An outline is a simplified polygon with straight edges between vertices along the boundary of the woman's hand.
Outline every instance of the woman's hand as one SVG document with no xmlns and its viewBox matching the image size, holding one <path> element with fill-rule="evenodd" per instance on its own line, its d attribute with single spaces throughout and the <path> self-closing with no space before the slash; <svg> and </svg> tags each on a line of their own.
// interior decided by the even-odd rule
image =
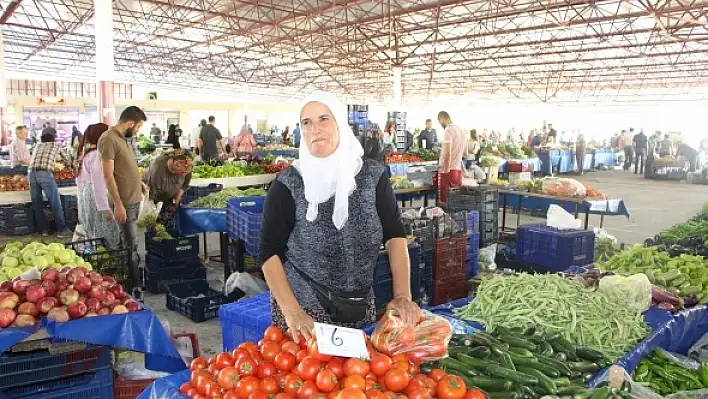
<svg viewBox="0 0 708 399">
<path fill-rule="evenodd" d="M 387 310 L 395 311 L 398 317 L 408 326 L 415 326 L 418 322 L 420 318 L 420 307 L 408 297 L 396 297 L 387 306 Z"/>
<path fill-rule="evenodd" d="M 314 335 L 314 322 L 311 316 L 310 316 L 301 309 L 297 309 L 299 310 L 287 313 L 283 312 L 289 331 L 295 343 L 299 344 L 299 340 L 301 339 L 300 334 L 308 343 Z"/>
<path fill-rule="evenodd" d="M 113 213 L 109 208 L 106 212 L 106 219 L 107 221 L 111 221 L 115 220 Z"/>
</svg>

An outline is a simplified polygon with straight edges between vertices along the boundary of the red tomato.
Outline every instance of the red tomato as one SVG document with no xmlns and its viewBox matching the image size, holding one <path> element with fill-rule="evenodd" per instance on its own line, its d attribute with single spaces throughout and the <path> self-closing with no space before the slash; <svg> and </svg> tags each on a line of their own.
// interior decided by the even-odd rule
<svg viewBox="0 0 708 399">
<path fill-rule="evenodd" d="M 347 376 L 358 375 L 364 377 L 369 373 L 370 368 L 369 363 L 355 358 L 351 358 L 346 360 L 343 367 L 344 373 Z"/>
<path fill-rule="evenodd" d="M 486 399 L 486 395 L 483 392 L 476 388 L 475 388 L 468 391 L 465 396 L 465 399 Z"/>
<path fill-rule="evenodd" d="M 179 389 L 180 393 L 185 394 L 189 391 L 193 389 L 193 387 L 191 383 L 190 382 L 186 382 L 181 385 L 180 385 Z"/>
<path fill-rule="evenodd" d="M 218 375 L 218 374 L 220 370 L 217 365 L 217 364 L 214 363 L 208 366 L 207 370 L 210 374 L 214 376 Z"/>
<path fill-rule="evenodd" d="M 296 354 L 296 359 L 297 363 L 300 363 L 307 357 L 311 355 L 305 350 L 299 350 Z"/>
<path fill-rule="evenodd" d="M 222 391 L 221 390 L 221 389 L 217 382 L 212 380 L 208 380 L 203 383 L 201 390 L 199 386 L 198 389 L 201 394 L 205 395 L 207 397 L 211 397 L 214 393 Z"/>
<path fill-rule="evenodd" d="M 336 399 L 340 391 L 339 389 L 335 389 L 327 395 L 327 398 L 330 399 Z"/>
<path fill-rule="evenodd" d="M 443 370 L 439 369 L 432 369 L 429 374 L 429 376 L 434 382 L 438 382 L 446 376 L 446 374 Z"/>
<path fill-rule="evenodd" d="M 232 357 L 236 360 L 237 360 L 244 357 L 250 358 L 252 357 L 249 351 L 243 348 L 238 348 L 233 351 L 232 352 Z"/>
<path fill-rule="evenodd" d="M 274 326 L 269 326 L 266 330 L 264 334 L 264 340 L 279 343 L 284 340 L 284 335 L 282 331 L 278 327 Z"/>
<path fill-rule="evenodd" d="M 234 390 L 230 390 L 224 393 L 223 399 L 239 399 L 236 391 Z"/>
<path fill-rule="evenodd" d="M 264 377 L 260 382 L 260 390 L 268 394 L 276 394 L 281 390 L 279 385 L 277 381 L 274 377 Z"/>
<path fill-rule="evenodd" d="M 316 385 L 319 391 L 323 392 L 328 393 L 332 391 L 337 387 L 338 383 L 337 377 L 332 370 L 328 369 L 323 369 L 318 372 L 316 379 Z"/>
<path fill-rule="evenodd" d="M 357 389 L 363 392 L 366 388 L 366 382 L 365 378 L 359 375 L 352 375 L 346 377 L 342 382 L 342 386 L 345 388 L 350 388 Z"/>
<path fill-rule="evenodd" d="M 262 379 L 275 375 L 278 371 L 276 367 L 273 363 L 269 362 L 263 362 L 258 366 L 257 371 L 257 375 L 259 379 Z"/>
<path fill-rule="evenodd" d="M 322 393 L 320 392 L 313 396 L 311 399 L 328 399 L 328 394 L 326 393 Z"/>
<path fill-rule="evenodd" d="M 301 350 L 298 344 L 290 340 L 286 340 L 281 343 L 281 351 L 286 351 L 291 353 L 295 355 Z"/>
<path fill-rule="evenodd" d="M 229 390 L 235 388 L 236 384 L 239 380 L 239 374 L 236 368 L 229 366 L 219 371 L 217 381 L 221 387 L 225 390 Z"/>
<path fill-rule="evenodd" d="M 406 393 L 413 391 L 417 389 L 425 389 L 425 386 L 422 381 L 418 380 L 414 379 L 410 380 L 410 381 L 405 390 Z"/>
<path fill-rule="evenodd" d="M 228 367 L 234 366 L 234 360 L 232 356 L 227 352 L 222 352 L 217 355 L 214 363 L 217 367 L 220 370 L 225 368 Z"/>
<path fill-rule="evenodd" d="M 365 392 L 366 398 L 369 399 L 373 399 L 377 397 L 378 395 L 382 395 L 382 393 L 379 389 L 375 389 L 371 388 L 373 389 L 367 389 Z"/>
<path fill-rule="evenodd" d="M 327 362 L 333 357 L 330 355 L 324 355 L 319 352 L 316 340 L 313 339 L 310 343 L 309 346 L 309 351 L 310 355 L 316 359 L 321 362 Z"/>
<path fill-rule="evenodd" d="M 298 364 L 295 370 L 297 375 L 305 381 L 314 381 L 318 373 L 320 366 L 320 362 L 313 358 L 307 358 Z"/>
<path fill-rule="evenodd" d="M 409 363 L 408 362 L 396 361 L 398 362 L 394 362 L 392 366 L 392 369 L 397 369 L 402 370 L 408 372 L 409 367 Z"/>
<path fill-rule="evenodd" d="M 315 395 L 319 393 L 316 386 L 315 382 L 309 380 L 303 382 L 302 386 L 298 389 L 297 394 L 297 399 L 309 399 Z"/>
<path fill-rule="evenodd" d="M 392 360 L 394 363 L 397 362 L 408 362 L 408 357 L 404 354 L 399 354 L 392 356 Z"/>
<path fill-rule="evenodd" d="M 196 370 L 191 373 L 190 382 L 193 387 L 197 388 L 198 391 L 203 391 L 198 387 L 203 386 L 204 381 L 212 379 L 212 375 L 206 370 Z"/>
<path fill-rule="evenodd" d="M 235 366 L 241 376 L 256 376 L 258 368 L 254 360 L 247 358 L 241 358 L 236 361 Z"/>
<path fill-rule="evenodd" d="M 258 391 L 260 387 L 260 382 L 256 377 L 250 376 L 246 376 L 237 382 L 235 389 L 237 394 L 239 398 L 243 399 L 247 399 L 252 393 Z"/>
<path fill-rule="evenodd" d="M 269 399 L 269 397 L 266 393 L 259 391 L 255 391 L 249 395 L 248 399 Z"/>
<path fill-rule="evenodd" d="M 281 347 L 278 343 L 271 341 L 265 341 L 261 347 L 261 355 L 265 361 L 273 361 L 276 355 L 282 351 Z"/>
<path fill-rule="evenodd" d="M 298 391 L 303 384 L 302 379 L 298 376 L 294 374 L 290 374 L 285 377 L 284 383 L 285 384 L 284 391 L 293 397 L 297 396 Z"/>
<path fill-rule="evenodd" d="M 345 388 L 337 395 L 337 399 L 366 399 L 366 397 L 364 393 L 360 390 L 352 388 Z"/>
<path fill-rule="evenodd" d="M 283 391 L 285 387 L 285 378 L 287 374 L 283 373 L 279 373 L 275 375 L 274 378 L 276 381 L 281 392 L 282 391 Z"/>
<path fill-rule="evenodd" d="M 448 375 L 442 379 L 438 382 L 437 389 L 438 399 L 463 399 L 467 392 L 466 386 L 464 381 L 460 377 L 453 375 Z"/>
<path fill-rule="evenodd" d="M 429 393 L 425 388 L 419 388 L 407 392 L 407 395 L 408 399 L 432 399 L 432 398 Z"/>
<path fill-rule="evenodd" d="M 243 342 L 236 348 L 240 348 L 245 349 L 250 353 L 252 354 L 254 353 L 258 353 L 258 347 L 256 343 L 250 342 Z"/>
<path fill-rule="evenodd" d="M 334 372 L 334 373 L 338 379 L 342 379 L 344 377 L 344 373 L 343 368 L 344 361 L 342 358 L 334 357 L 327 363 L 326 368 L 327 368 Z"/>
<path fill-rule="evenodd" d="M 275 365 L 278 370 L 284 371 L 288 372 L 294 368 L 296 364 L 296 360 L 295 355 L 286 351 L 280 352 L 282 353 L 277 354 L 274 360 Z"/>
<path fill-rule="evenodd" d="M 190 364 L 190 370 L 192 371 L 202 369 L 206 369 L 208 366 L 207 360 L 205 358 L 201 357 L 196 357 L 198 358 L 194 358 Z"/>
<path fill-rule="evenodd" d="M 431 378 L 421 374 L 414 376 L 415 381 L 416 380 L 417 380 L 421 381 L 431 397 L 436 397 L 437 395 L 437 383 L 431 379 Z"/>
<path fill-rule="evenodd" d="M 286 393 L 280 393 L 276 394 L 274 399 L 294 399 L 294 397 Z"/>
<path fill-rule="evenodd" d="M 386 372 L 390 370 L 393 364 L 391 358 L 383 354 L 378 354 L 371 357 L 370 363 L 370 367 L 371 371 L 374 375 L 379 376 L 385 375 Z"/>
<path fill-rule="evenodd" d="M 399 329 L 397 338 L 400 343 L 405 347 L 409 347 L 415 345 L 415 333 L 413 329 L 409 327 L 406 327 Z"/>
<path fill-rule="evenodd" d="M 409 382 L 409 377 L 406 371 L 393 368 L 385 374 L 385 385 L 387 389 L 396 393 L 401 392 L 408 386 Z"/>
</svg>

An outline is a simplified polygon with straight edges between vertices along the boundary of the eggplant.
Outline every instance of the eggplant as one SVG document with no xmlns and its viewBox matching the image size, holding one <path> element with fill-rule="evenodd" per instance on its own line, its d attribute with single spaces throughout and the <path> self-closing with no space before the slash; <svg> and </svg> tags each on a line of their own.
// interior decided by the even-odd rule
<svg viewBox="0 0 708 399">
<path fill-rule="evenodd" d="M 674 305 L 674 306 L 679 305 L 680 302 L 678 297 L 662 289 L 652 285 L 652 300 L 661 303 L 668 303 Z"/>
<path fill-rule="evenodd" d="M 651 238 L 646 238 L 644 241 L 643 245 L 646 247 L 650 247 L 655 245 L 655 243 L 653 239 Z"/>
<path fill-rule="evenodd" d="M 683 297 L 684 308 L 685 307 L 691 307 L 697 305 L 699 301 L 697 296 L 695 295 L 688 295 Z"/>
<path fill-rule="evenodd" d="M 666 302 L 662 302 L 658 304 L 657 307 L 658 308 L 665 310 L 671 313 L 675 313 L 677 309 L 676 310 L 676 306 L 670 303 Z"/>
</svg>

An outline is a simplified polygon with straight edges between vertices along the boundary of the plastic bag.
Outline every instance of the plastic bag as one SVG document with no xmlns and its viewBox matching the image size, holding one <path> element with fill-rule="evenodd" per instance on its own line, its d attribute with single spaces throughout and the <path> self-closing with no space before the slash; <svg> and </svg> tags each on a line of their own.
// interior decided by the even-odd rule
<svg viewBox="0 0 708 399">
<path fill-rule="evenodd" d="M 547 225 L 561 230 L 570 229 L 579 229 L 582 223 L 579 219 L 575 219 L 574 216 L 561 207 L 555 204 L 551 204 L 547 212 Z"/>
<path fill-rule="evenodd" d="M 237 288 L 244 292 L 246 297 L 256 296 L 269 290 L 266 282 L 253 276 L 248 273 L 237 272 L 231 274 L 224 285 L 224 295 L 229 295 Z"/>
<path fill-rule="evenodd" d="M 601 381 L 608 381 L 608 385 L 611 387 L 617 387 L 618 382 L 615 381 L 621 380 L 620 384 L 625 381 L 629 382 L 631 389 L 631 396 L 638 399 L 708 399 L 708 389 L 702 389 L 676 392 L 665 397 L 653 391 L 649 388 L 642 384 L 634 381 L 631 377 L 621 366 L 613 365 L 604 375 Z"/>
<path fill-rule="evenodd" d="M 708 333 L 705 333 L 688 351 L 688 356 L 694 359 L 705 362 L 708 361 Z"/>
<path fill-rule="evenodd" d="M 142 222 L 149 221 L 147 220 L 154 221 L 151 223 L 147 223 L 147 225 L 152 225 L 157 218 L 157 209 L 155 205 L 149 198 L 148 192 L 143 197 L 139 210 L 138 221 Z"/>
<path fill-rule="evenodd" d="M 412 362 L 419 363 L 425 361 L 438 359 L 446 356 L 448 344 L 452 335 L 452 328 L 449 322 L 444 318 L 427 311 L 421 311 L 421 318 L 415 327 L 406 327 L 394 310 L 387 310 L 377 324 L 372 334 L 371 339 L 373 346 L 382 353 L 392 356 L 399 354 L 405 354 Z"/>
<path fill-rule="evenodd" d="M 74 242 L 81 241 L 85 240 L 86 234 L 84 229 L 81 224 L 78 224 L 75 229 L 74 232 L 72 240 Z"/>
<path fill-rule="evenodd" d="M 497 269 L 495 261 L 497 248 L 497 244 L 493 244 L 484 248 L 480 249 L 478 257 L 478 263 L 480 271 L 493 271 Z"/>
<path fill-rule="evenodd" d="M 586 193 L 586 189 L 583 184 L 574 179 L 566 178 L 547 178 L 542 180 L 542 191 L 549 195 L 560 197 L 585 197 Z"/>
<path fill-rule="evenodd" d="M 627 277 L 616 275 L 603 277 L 599 283 L 599 291 L 619 293 L 621 297 L 625 298 L 625 306 L 629 308 L 634 309 L 641 312 L 646 310 L 652 305 L 652 285 L 646 275 L 640 273 Z"/>
</svg>

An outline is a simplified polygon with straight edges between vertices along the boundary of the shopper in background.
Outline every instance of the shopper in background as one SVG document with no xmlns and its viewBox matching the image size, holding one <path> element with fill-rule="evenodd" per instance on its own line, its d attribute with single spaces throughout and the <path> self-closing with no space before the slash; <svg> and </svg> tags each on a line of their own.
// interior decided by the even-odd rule
<svg viewBox="0 0 708 399">
<path fill-rule="evenodd" d="M 110 129 L 105 123 L 92 124 L 87 128 L 78 148 L 78 165 L 76 182 L 78 190 L 78 211 L 79 221 L 88 239 L 104 238 L 108 248 L 114 250 L 120 248 L 120 229 L 110 209 L 105 181 L 102 173 L 100 156 L 97 150 L 99 138 Z"/>
<path fill-rule="evenodd" d="M 623 130 L 622 133 L 622 140 L 624 147 L 625 160 L 623 170 L 628 171 L 633 163 L 634 151 L 633 143 L 634 135 L 634 129 L 631 127 L 629 131 Z"/>
<path fill-rule="evenodd" d="M 553 128 L 552 124 L 549 123 L 547 126 L 548 130 L 546 141 L 550 143 L 557 143 L 558 136 L 557 131 Z"/>
<path fill-rule="evenodd" d="M 199 155 L 198 146 L 199 139 L 201 132 L 202 128 L 206 125 L 206 120 L 202 119 L 197 127 L 192 130 L 190 137 L 190 146 L 193 152 L 194 152 Z"/>
<path fill-rule="evenodd" d="M 470 169 L 473 164 L 475 160 L 479 160 L 479 155 L 481 151 L 481 144 L 479 141 L 477 134 L 476 129 L 472 129 L 470 132 L 470 137 L 467 142 L 466 152 L 463 156 L 464 163 L 466 169 Z"/>
<path fill-rule="evenodd" d="M 30 161 L 28 174 L 30 187 L 30 191 L 36 226 L 43 236 L 48 236 L 49 226 L 43 210 L 43 191 L 50 204 L 56 225 L 59 239 L 69 237 L 73 233 L 67 230 L 61 199 L 53 173 L 56 163 L 62 163 L 66 166 L 72 165 L 55 141 L 55 136 L 50 133 L 41 135 L 41 142 L 36 145 Z"/>
<path fill-rule="evenodd" d="M 177 149 L 166 152 L 155 159 L 151 164 L 149 169 L 143 175 L 142 180 L 148 187 L 150 199 L 155 203 L 162 202 L 163 204 L 157 219 L 157 223 L 162 225 L 169 229 L 172 229 L 174 216 L 181 202 L 184 192 L 188 187 L 191 180 L 191 174 L 193 166 L 193 158 L 183 150 Z"/>
<path fill-rule="evenodd" d="M 287 142 L 288 136 L 290 132 L 289 131 L 289 126 L 286 126 L 282 133 L 282 144 L 287 144 Z"/>
<path fill-rule="evenodd" d="M 678 143 L 676 153 L 677 157 L 684 157 L 689 163 L 689 171 L 694 173 L 697 169 L 698 163 L 698 151 L 689 145 L 684 142 L 680 138 Z"/>
<path fill-rule="evenodd" d="M 425 129 L 421 131 L 418 137 L 418 147 L 422 149 L 433 149 L 437 142 L 437 135 L 435 130 L 432 126 L 432 119 L 427 119 L 425 123 Z"/>
<path fill-rule="evenodd" d="M 17 126 L 15 130 L 15 137 L 9 147 L 9 152 L 11 167 L 23 165 L 27 166 L 30 164 L 31 156 L 26 144 L 28 132 L 27 128 L 24 126 Z"/>
<path fill-rule="evenodd" d="M 675 150 L 674 147 L 673 143 L 668 134 L 666 134 L 663 140 L 661 140 L 658 144 L 658 152 L 660 157 L 665 157 L 673 155 Z"/>
<path fill-rule="evenodd" d="M 635 155 L 635 163 L 634 174 L 643 174 L 647 155 L 648 147 L 648 139 L 644 132 L 642 128 L 639 134 L 635 135 L 633 139 L 633 144 Z"/>
<path fill-rule="evenodd" d="M 301 139 L 300 123 L 296 123 L 296 126 L 293 132 L 294 142 L 294 146 L 297 148 L 299 148 Z"/>
<path fill-rule="evenodd" d="M 124 246 L 132 251 L 133 268 L 134 276 L 137 277 L 139 260 L 137 253 L 138 243 L 138 228 L 137 224 L 140 205 L 143 198 L 143 193 L 147 191 L 147 186 L 141 183 L 140 176 L 134 154 L 126 139 L 138 134 L 143 123 L 147 119 L 145 113 L 139 108 L 135 106 L 129 106 L 121 113 L 118 123 L 101 136 L 98 142 L 98 151 L 101 157 L 102 171 L 109 197 L 112 204 L 112 211 L 115 219 L 120 225 Z"/>
<path fill-rule="evenodd" d="M 42 130 L 41 135 L 43 136 L 46 134 L 54 136 L 55 140 L 56 139 L 57 133 L 56 129 L 53 127 L 48 123 L 46 124 L 45 124 L 43 129 Z"/>
<path fill-rule="evenodd" d="M 584 172 L 584 163 L 586 151 L 586 141 L 583 133 L 579 133 L 576 140 L 576 145 L 575 154 L 577 170 L 581 176 Z"/>
<path fill-rule="evenodd" d="M 383 146 L 382 148 L 386 156 L 388 156 L 396 152 L 396 135 L 397 127 L 395 123 L 390 121 L 388 122 L 384 131 L 382 135 Z"/>
<path fill-rule="evenodd" d="M 168 128 L 168 134 L 167 139 L 165 143 L 168 144 L 172 145 L 173 148 L 176 149 L 180 148 L 180 146 L 176 131 L 177 128 L 175 124 L 170 124 Z"/>
<path fill-rule="evenodd" d="M 76 126 L 72 126 L 72 133 L 70 141 L 71 152 L 74 159 L 77 159 L 79 155 L 78 152 L 78 148 L 80 144 L 83 137 L 82 135 Z"/>
<path fill-rule="evenodd" d="M 235 137 L 234 142 L 234 148 L 237 158 L 242 159 L 250 159 L 254 150 L 256 146 L 256 141 L 254 136 L 251 130 L 245 125 L 244 126 L 239 134 Z"/>
<path fill-rule="evenodd" d="M 364 145 L 364 158 L 374 160 L 383 164 L 385 163 L 385 154 L 383 147 L 382 132 L 381 132 L 378 124 L 372 123 L 369 129 L 365 134 Z"/>
<path fill-rule="evenodd" d="M 445 207 L 447 200 L 447 194 L 449 189 L 458 188 L 462 186 L 462 173 L 461 171 L 463 155 L 467 149 L 467 140 L 461 128 L 456 125 L 453 125 L 449 114 L 442 110 L 438 115 L 438 121 L 444 129 L 444 135 L 440 155 L 438 177 L 439 175 L 439 192 L 438 201 L 441 207 Z"/>
<path fill-rule="evenodd" d="M 270 289 L 273 324 L 288 330 L 297 341 L 304 338 L 307 343 L 314 334 L 314 321 L 356 328 L 368 326 L 375 321 L 376 313 L 373 288 L 374 269 L 381 244 L 386 245 L 393 278 L 393 299 L 387 308 L 397 313 L 406 325 L 414 325 L 419 317 L 420 308 L 411 300 L 410 269 L 406 237 L 393 191 L 383 166 L 370 160 L 362 160 L 363 150 L 348 126 L 346 106 L 331 94 L 315 93 L 305 102 L 300 114 L 305 144 L 300 149 L 299 158 L 291 167 L 280 173 L 269 189 L 265 203 L 260 235 L 259 258 L 265 278 Z"/>
<path fill-rule="evenodd" d="M 220 145 L 224 145 L 222 142 L 223 138 L 220 132 L 215 126 L 215 116 L 209 116 L 207 124 L 202 128 L 198 144 L 202 160 L 206 162 L 217 159 L 218 157 Z"/>
</svg>

